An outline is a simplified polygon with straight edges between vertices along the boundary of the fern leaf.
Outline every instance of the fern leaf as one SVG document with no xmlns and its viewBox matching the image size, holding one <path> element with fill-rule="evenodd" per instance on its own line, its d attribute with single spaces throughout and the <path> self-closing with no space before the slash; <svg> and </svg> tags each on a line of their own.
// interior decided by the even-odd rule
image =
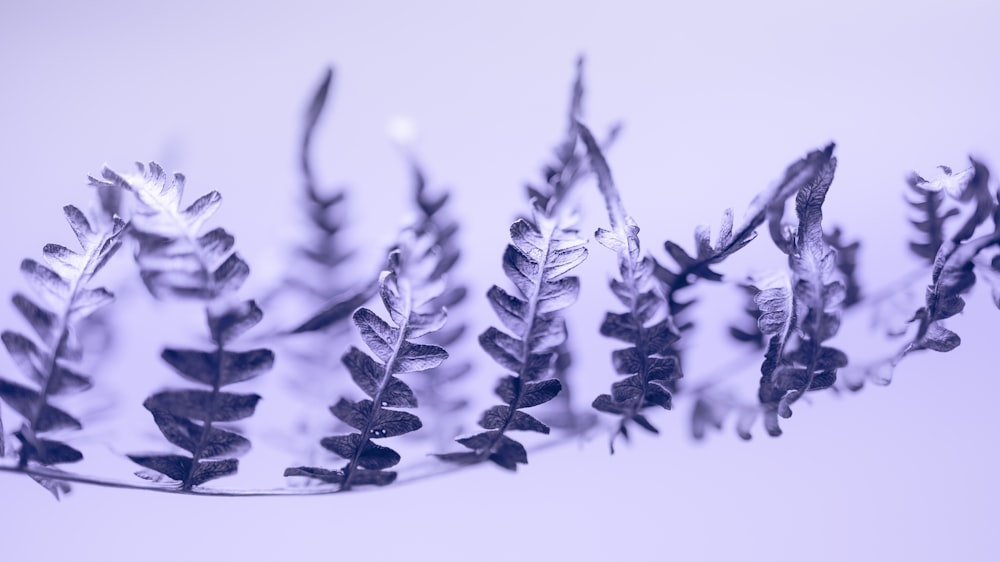
<svg viewBox="0 0 1000 562">
<path fill-rule="evenodd" d="M 51 465 L 75 462 L 83 458 L 82 453 L 67 444 L 43 437 L 48 433 L 60 430 L 78 430 L 83 427 L 80 420 L 51 402 L 59 396 L 85 391 L 91 387 L 91 381 L 72 366 L 83 358 L 83 348 L 77 336 L 82 322 L 99 309 L 113 301 L 113 294 L 102 288 L 92 289 L 88 287 L 94 277 L 119 249 L 127 224 L 118 218 L 93 226 L 84 212 L 69 204 L 62 210 L 82 249 L 78 251 L 56 244 L 48 244 L 42 249 L 47 266 L 28 258 L 21 263 L 21 271 L 41 302 L 19 293 L 12 297 L 13 305 L 32 329 L 40 344 L 27 335 L 12 330 L 4 331 L 0 338 L 12 360 L 33 387 L 0 377 L 0 398 L 24 419 L 15 436 L 21 445 L 18 450 L 19 464 L 23 469 L 34 464 Z M 69 490 L 68 486 L 39 482 L 57 496 Z"/>
<path fill-rule="evenodd" d="M 251 447 L 248 439 L 219 425 L 247 418 L 253 414 L 260 396 L 255 394 L 236 394 L 224 391 L 223 387 L 250 380 L 271 369 L 274 361 L 273 351 L 262 348 L 234 352 L 229 345 L 263 319 L 263 313 L 254 301 L 237 301 L 232 297 L 249 275 L 249 265 L 233 250 L 235 239 L 221 227 L 202 234 L 203 226 L 221 204 L 221 195 L 214 191 L 197 199 L 187 207 L 181 206 L 185 177 L 178 173 L 169 178 L 156 163 L 147 166 L 138 165 L 139 174 L 123 176 L 106 167 L 102 171 L 102 180 L 91 178 L 91 184 L 100 187 L 115 187 L 133 193 L 138 204 L 133 220 L 133 231 L 140 243 L 136 259 L 147 288 L 158 298 L 197 299 L 206 302 L 206 322 L 213 346 L 210 350 L 166 348 L 160 356 L 183 378 L 208 388 L 162 391 L 149 396 L 143 404 L 166 439 L 174 445 L 186 450 L 191 455 L 159 454 L 127 455 L 136 463 L 179 482 L 181 489 L 187 490 L 238 471 L 238 459 L 216 457 L 240 455 Z"/>
<path fill-rule="evenodd" d="M 181 207 L 185 178 L 180 172 L 169 178 L 159 165 L 151 162 L 148 167 L 137 163 L 138 174 L 123 176 L 106 167 L 102 171 L 102 179 L 90 178 L 92 186 L 116 186 L 132 193 L 139 204 L 132 221 L 134 232 L 140 244 L 136 260 L 140 264 L 142 279 L 151 293 L 158 298 L 182 298 L 209 301 L 236 291 L 249 275 L 249 267 L 232 249 L 232 236 L 219 228 L 204 235 L 199 234 L 203 224 L 221 206 L 221 195 L 214 191 L 201 197 L 187 207 Z"/>
<path fill-rule="evenodd" d="M 655 262 L 655 275 L 662 282 L 669 305 L 669 311 L 682 332 L 692 327 L 694 323 L 682 318 L 682 313 L 695 301 L 679 299 L 678 292 L 700 280 L 719 281 L 724 277 L 712 268 L 721 263 L 728 257 L 747 245 L 756 237 L 758 228 L 767 221 L 773 239 L 784 250 L 788 244 L 782 222 L 787 200 L 815 179 L 832 157 L 834 146 L 832 142 L 822 150 L 815 150 L 786 168 L 783 178 L 768 189 L 760 193 L 752 200 L 741 223 L 735 224 L 733 211 L 729 208 L 724 212 L 714 246 L 710 241 L 710 229 L 706 226 L 698 226 L 695 231 L 695 250 L 693 256 L 674 241 L 665 241 L 664 247 L 674 265 Z"/>
<path fill-rule="evenodd" d="M 517 464 L 527 464 L 527 453 L 522 445 L 505 434 L 512 429 L 549 433 L 549 426 L 520 410 L 553 400 L 563 386 L 555 376 L 559 346 L 566 341 L 566 324 L 558 313 L 576 300 L 579 290 L 579 278 L 565 276 L 588 256 L 584 243 L 572 226 L 575 215 L 559 211 L 563 200 L 554 198 L 536 201 L 532 220 L 517 219 L 510 228 L 511 242 L 504 251 L 503 270 L 518 291 L 515 296 L 496 285 L 486 293 L 493 307 L 513 335 L 492 326 L 479 336 L 480 345 L 497 363 L 513 374 L 504 377 L 495 392 L 506 404 L 490 408 L 480 419 L 479 425 L 488 431 L 456 440 L 473 452 L 436 455 L 442 460 L 464 464 L 472 464 L 489 460 L 506 469 L 516 470 Z"/>
<path fill-rule="evenodd" d="M 460 310 L 466 299 L 467 287 L 449 276 L 463 255 L 458 240 L 459 224 L 448 214 L 448 204 L 450 193 L 446 191 L 435 197 L 429 193 L 427 180 L 424 171 L 417 161 L 411 158 L 414 202 L 420 214 L 413 229 L 419 236 L 429 236 L 436 248 L 439 258 L 428 279 L 436 281 L 447 276 L 449 280 L 447 288 L 434 302 L 432 306 L 446 308 L 449 314 L 448 326 L 426 335 L 425 342 L 447 349 L 458 346 L 468 330 L 466 324 L 456 320 L 455 311 Z M 452 423 L 456 413 L 465 408 L 469 401 L 447 390 L 455 383 L 466 377 L 473 369 L 470 361 L 457 361 L 452 358 L 440 366 L 427 370 L 413 385 L 425 411 L 434 412 L 437 423 L 439 440 L 447 441 L 462 430 L 453 426 L 445 426 L 442 422 Z"/>
<path fill-rule="evenodd" d="M 673 347 L 679 336 L 669 315 L 666 300 L 660 291 L 654 276 L 655 264 L 651 258 L 640 258 L 639 228 L 626 213 L 608 165 L 593 135 L 581 124 L 579 130 L 608 209 L 612 230 L 599 230 L 595 235 L 599 243 L 617 253 L 620 278 L 612 281 L 613 292 L 627 309 L 626 313 L 608 313 L 600 328 L 601 334 L 631 345 L 613 352 L 612 361 L 616 372 L 626 378 L 612 385 L 611 393 L 598 396 L 591 405 L 599 411 L 619 416 L 618 428 L 611 440 L 610 448 L 613 454 L 615 438 L 619 435 L 628 438 L 627 423 L 632 422 L 653 433 L 659 432 L 646 418 L 642 411 L 652 406 L 671 409 L 673 384 L 682 376 Z"/>
<path fill-rule="evenodd" d="M 788 252 L 791 275 L 791 310 L 787 302 L 787 289 L 775 293 L 774 322 L 762 315 L 762 331 L 773 331 L 763 365 L 758 396 L 764 411 L 764 422 L 769 435 L 781 435 L 777 417 L 790 417 L 792 404 L 808 391 L 829 388 L 836 380 L 837 370 L 848 363 L 844 352 L 822 344 L 837 333 L 846 292 L 846 287 L 837 268 L 836 250 L 827 243 L 822 224 L 822 208 L 834 176 L 837 159 L 831 158 L 822 168 L 813 181 L 799 190 L 796 196 L 796 212 L 799 222 Z M 765 291 L 757 302 L 766 309 L 772 308 Z M 794 319 L 794 330 L 784 330 L 789 318 Z"/>
<path fill-rule="evenodd" d="M 554 159 L 542 168 L 542 181 L 528 185 L 526 189 L 528 199 L 533 202 L 533 207 L 545 210 L 567 199 L 569 192 L 592 174 L 586 151 L 579 141 L 579 122 L 583 117 L 585 59 L 581 55 L 576 61 L 574 78 L 572 83 L 567 114 L 567 127 L 562 139 L 553 150 Z M 595 418 L 588 413 L 575 410 L 573 404 L 571 379 L 573 360 L 573 355 L 567 339 L 553 350 L 555 359 L 553 376 L 564 383 L 563 388 L 546 414 L 547 422 L 556 427 L 581 430 L 594 424 Z M 616 141 L 621 129 L 620 124 L 615 124 L 609 130 L 601 143 L 603 149 L 607 149 Z M 521 217 L 527 223 L 533 223 L 532 216 L 526 215 Z"/>
<path fill-rule="evenodd" d="M 284 476 L 303 476 L 338 485 L 344 491 L 359 485 L 387 485 L 395 480 L 396 472 L 387 470 L 400 462 L 400 455 L 391 448 L 375 444 L 372 440 L 402 435 L 420 429 L 422 424 L 418 416 L 391 408 L 416 408 L 417 400 L 411 388 L 395 375 L 433 369 L 447 359 L 448 353 L 440 346 L 412 343 L 413 339 L 436 332 L 443 327 L 446 317 L 444 308 L 436 304 L 445 287 L 441 279 L 433 277 L 441 258 L 434 244 L 434 237 L 405 231 L 399 245 L 389 256 L 387 269 L 380 277 L 380 296 L 392 324 L 366 308 L 359 309 L 352 318 L 375 359 L 354 346 L 341 358 L 353 380 L 369 398 L 358 401 L 342 399 L 330 409 L 333 415 L 359 432 L 325 438 L 320 442 L 323 447 L 347 460 L 343 468 L 335 471 L 310 467 L 289 467 Z"/>
<path fill-rule="evenodd" d="M 297 248 L 297 254 L 304 258 L 301 267 L 296 267 L 296 274 L 287 278 L 284 284 L 287 288 L 297 289 L 311 299 L 322 303 L 320 309 L 287 333 L 298 334 L 325 330 L 346 321 L 354 311 L 373 297 L 377 288 L 377 280 L 374 274 L 346 288 L 341 282 L 348 273 L 345 268 L 355 252 L 346 247 L 343 240 L 344 236 L 347 192 L 343 187 L 330 191 L 322 187 L 313 165 L 313 143 L 318 124 L 330 101 L 335 69 L 327 67 L 306 111 L 299 152 L 300 166 L 305 197 L 303 203 L 311 230 L 309 242 Z"/>
</svg>

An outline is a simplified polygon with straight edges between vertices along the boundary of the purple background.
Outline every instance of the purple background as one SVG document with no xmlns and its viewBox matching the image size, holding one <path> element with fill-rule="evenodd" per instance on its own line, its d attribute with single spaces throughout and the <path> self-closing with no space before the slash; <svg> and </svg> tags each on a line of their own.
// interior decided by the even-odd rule
<svg viewBox="0 0 1000 562">
<path fill-rule="evenodd" d="M 85 179 L 105 162 L 124 170 L 135 160 L 156 160 L 189 176 L 188 198 L 218 188 L 227 201 L 212 225 L 226 225 L 255 272 L 243 295 L 260 294 L 283 269 L 281 257 L 298 231 L 296 149 L 302 109 L 325 64 L 338 70 L 333 103 L 317 138 L 317 166 L 324 180 L 351 185 L 352 233 L 372 265 L 405 217 L 410 178 L 387 126 L 402 119 L 417 124 L 416 150 L 437 184 L 451 185 L 464 228 L 463 276 L 472 285 L 471 327 L 477 333 L 494 321 L 481 295 L 502 277 L 498 263 L 511 217 L 524 209 L 521 184 L 533 179 L 561 134 L 574 56 L 587 53 L 587 122 L 599 131 L 620 118 L 626 129 L 608 159 L 648 249 L 661 257 L 663 239 L 688 244 L 696 224 L 716 224 L 724 207 L 742 208 L 796 157 L 833 139 L 841 162 L 826 215 L 865 241 L 862 278 L 875 288 L 916 266 L 905 252 L 904 174 L 946 164 L 963 169 L 968 153 L 995 165 L 998 143 L 996 9 L 993 3 L 760 2 L 653 8 L 648 3 L 530 2 L 484 3 L 286 3 L 266 11 L 235 2 L 150 3 L 0 2 L 0 166 L 5 204 L 0 209 L 0 296 L 27 289 L 16 268 L 22 257 L 39 257 L 43 243 L 72 239 L 58 209 L 89 202 Z M 589 442 L 531 454 L 532 464 L 515 477 L 487 467 L 371 493 L 315 498 L 207 499 L 80 487 L 60 505 L 25 478 L 0 473 L 3 559 L 165 559 L 212 551 L 274 559 L 280 556 L 477 560 L 565 552 L 582 560 L 616 553 L 681 559 L 988 560 L 996 556 L 998 442 L 996 312 L 982 290 L 953 325 L 964 345 L 948 356 L 920 355 L 901 366 L 894 385 L 840 398 L 824 395 L 799 405 L 782 438 L 740 442 L 729 429 L 700 446 L 687 438 L 688 403 L 655 418 L 664 431 L 657 440 L 642 436 L 609 458 L 604 432 Z M 137 405 L 156 385 L 176 382 L 155 357 L 164 343 L 181 343 L 196 309 L 159 306 L 134 293 L 130 345 L 102 377 L 148 434 L 153 424 Z M 605 282 L 615 266 L 611 253 L 593 244 L 580 305 L 572 310 L 584 400 L 612 383 L 608 343 L 595 333 L 609 302 Z M 712 332 L 693 353 L 692 377 L 720 363 Z M 584 233 L 606 222 L 594 190 L 587 188 Z M 726 299 L 699 314 L 720 324 L 739 311 Z M 122 259 L 101 281 L 113 287 L 135 275 Z M 11 307 L 4 306 L 2 328 L 24 329 Z M 497 376 L 492 365 L 476 373 L 485 393 Z M 737 279 L 754 263 L 743 260 L 725 269 Z M 741 377 L 755 383 L 757 358 Z M 108 412 L 99 412 L 105 428 L 116 423 Z M 0 373 L 13 370 L 4 353 Z"/>
</svg>

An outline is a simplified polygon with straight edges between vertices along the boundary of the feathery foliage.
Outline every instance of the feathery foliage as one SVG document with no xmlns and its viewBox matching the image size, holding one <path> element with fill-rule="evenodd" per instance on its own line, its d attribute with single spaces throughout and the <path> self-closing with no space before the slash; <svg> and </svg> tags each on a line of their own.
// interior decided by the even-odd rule
<svg viewBox="0 0 1000 562">
<path fill-rule="evenodd" d="M 400 462 L 400 455 L 391 448 L 375 444 L 373 440 L 398 436 L 421 429 L 423 422 L 415 415 L 395 408 L 417 408 L 417 399 L 411 388 L 395 375 L 424 371 L 437 367 L 449 356 L 444 349 L 435 345 L 416 344 L 410 341 L 439 330 L 445 325 L 447 314 L 443 307 L 435 304 L 447 287 L 440 275 L 441 255 L 434 244 L 435 238 L 408 230 L 403 232 L 397 248 L 390 253 L 387 268 L 380 277 L 380 297 L 393 325 L 389 324 L 370 309 L 362 308 L 354 313 L 353 320 L 375 358 L 352 346 L 342 359 L 353 380 L 369 398 L 358 401 L 341 398 L 330 410 L 337 418 L 359 432 L 323 438 L 320 445 L 349 461 L 339 470 L 308 467 L 293 467 L 285 470 L 285 476 L 303 476 L 338 485 L 342 491 L 360 485 L 388 485 L 396 479 L 396 472 L 387 470 Z"/>
<path fill-rule="evenodd" d="M 959 336 L 943 326 L 942 322 L 960 313 L 965 307 L 963 295 L 969 291 L 976 282 L 975 259 L 981 252 L 1000 243 L 1000 205 L 990 192 L 988 187 L 989 171 L 980 163 L 972 159 L 971 177 L 965 185 L 960 187 L 959 201 L 974 203 L 971 213 L 958 231 L 939 245 L 934 257 L 930 285 L 927 289 L 924 305 L 914 315 L 912 320 L 918 324 L 916 334 L 894 359 L 894 364 L 910 353 L 924 349 L 942 352 L 950 351 L 962 343 Z M 974 238 L 976 230 L 992 216 L 995 231 Z M 941 167 L 951 176 L 949 168 Z M 915 247 L 914 252 L 924 256 Z M 947 211 L 940 217 L 949 216 Z"/>
<path fill-rule="evenodd" d="M 790 287 L 762 292 L 757 300 L 762 312 L 759 324 L 762 332 L 771 336 L 763 365 L 758 397 L 764 409 L 764 423 L 769 435 L 781 435 L 777 417 L 790 417 L 792 404 L 808 391 L 826 389 L 835 383 L 837 370 L 847 364 L 847 356 L 841 351 L 823 344 L 837 333 L 846 292 L 846 287 L 838 271 L 836 250 L 825 240 L 822 223 L 822 207 L 833 179 L 836 166 L 836 158 L 830 158 L 812 182 L 802 187 L 796 195 L 795 207 L 799 222 L 794 238 L 787 241 Z"/>
<path fill-rule="evenodd" d="M 600 329 L 602 335 L 622 341 L 631 346 L 613 351 L 612 360 L 616 372 L 627 377 L 613 384 L 611 393 L 598 396 L 591 405 L 599 411 L 619 416 L 620 420 L 609 446 L 614 453 L 614 440 L 619 435 L 628 438 L 627 422 L 632 422 L 653 433 L 659 432 L 641 412 L 650 407 L 671 408 L 671 384 L 682 376 L 672 345 L 679 337 L 669 314 L 667 303 L 653 275 L 654 263 L 651 257 L 641 258 L 637 224 L 626 213 L 608 165 L 594 137 L 585 126 L 580 125 L 580 136 L 587 150 L 608 210 L 612 230 L 599 229 L 595 236 L 599 243 L 617 254 L 620 279 L 611 280 L 610 286 L 616 297 L 628 310 L 624 313 L 607 313 Z"/>
<path fill-rule="evenodd" d="M 321 446 L 345 459 L 339 469 L 280 465 L 297 482 L 333 484 L 258 490 L 226 490 L 203 485 L 235 472 L 251 441 L 236 424 L 254 414 L 262 395 L 230 390 L 273 368 L 274 352 L 239 343 L 264 317 L 256 302 L 235 297 L 250 272 L 247 264 L 234 250 L 234 237 L 223 229 L 203 230 L 222 200 L 214 191 L 182 207 L 184 177 L 167 175 L 157 164 L 140 165 L 137 174 L 121 175 L 107 168 L 95 180 L 100 209 L 89 217 L 70 205 L 64 209 L 83 251 L 50 244 L 43 248 L 47 265 L 25 259 L 21 268 L 38 298 L 15 294 L 12 302 L 34 335 L 8 330 L 0 338 L 23 378 L 0 377 L 0 471 L 29 475 L 58 497 L 69 490 L 68 482 L 203 495 L 321 494 L 395 482 L 401 454 L 379 442 L 435 424 L 449 439 L 460 430 L 456 417 L 468 397 L 455 397 L 448 387 L 470 372 L 473 364 L 445 360 L 467 330 L 449 311 L 467 303 L 467 289 L 449 279 L 461 256 L 458 221 L 447 213 L 448 192 L 432 196 L 422 169 L 411 160 L 417 221 L 402 232 L 379 279 L 349 271 L 351 252 L 343 242 L 345 188 L 326 194 L 317 181 L 311 154 L 316 128 L 330 96 L 334 72 L 327 70 L 307 109 L 300 147 L 303 200 L 314 236 L 292 273 L 309 268 L 317 275 L 288 277 L 271 295 L 307 295 L 319 311 L 284 335 L 342 327 L 351 316 L 369 352 L 351 346 L 340 360 L 365 397 L 340 397 L 329 411 L 349 429 L 320 440 Z M 857 279 L 859 242 L 847 242 L 839 229 L 823 230 L 823 206 L 837 166 L 832 144 L 793 163 L 778 182 L 755 197 L 741 222 L 726 209 L 714 243 L 709 226 L 696 227 L 692 253 L 670 240 L 664 244 L 669 260 L 661 263 L 642 253 L 637 223 L 627 214 L 603 153 L 618 133 L 615 127 L 602 144 L 581 124 L 583 93 L 582 58 L 573 81 L 567 128 L 538 184 L 526 186 L 531 212 L 513 222 L 502 265 L 513 289 L 493 286 L 485 295 L 501 323 L 478 336 L 481 348 L 506 371 L 493 390 L 502 402 L 487 409 L 478 420 L 482 431 L 456 439 L 466 449 L 435 456 L 460 466 L 491 462 L 512 471 L 529 460 L 526 446 L 510 436 L 513 430 L 550 434 L 550 428 L 571 427 L 562 437 L 580 434 L 586 423 L 568 399 L 573 371 L 564 310 L 577 300 L 581 280 L 569 274 L 589 255 L 580 233 L 576 188 L 593 173 L 606 205 L 611 228 L 596 230 L 596 241 L 616 253 L 617 273 L 609 288 L 625 310 L 605 313 L 599 332 L 625 345 L 612 353 L 612 367 L 621 377 L 591 403 L 595 410 L 613 416 L 611 446 L 637 426 L 657 434 L 649 413 L 692 398 L 691 432 L 697 439 L 735 417 L 736 432 L 745 440 L 762 413 L 768 434 L 781 434 L 779 422 L 806 393 L 838 386 L 857 389 L 868 379 L 887 383 L 898 362 L 922 350 L 949 352 L 962 342 L 949 323 L 967 307 L 966 298 L 979 278 L 994 284 L 993 302 L 1000 308 L 1000 192 L 992 192 L 988 169 L 974 158 L 969 169 L 926 180 L 914 174 L 908 181 L 916 231 L 909 248 L 926 266 L 931 281 L 898 351 L 865 367 L 847 366 L 847 354 L 831 346 L 845 310 L 874 300 Z M 94 320 L 113 298 L 109 290 L 91 288 L 92 279 L 127 240 L 135 240 L 141 280 L 154 298 L 202 303 L 209 332 L 202 346 L 164 348 L 160 358 L 189 385 L 153 392 L 144 402 L 162 436 L 180 452 L 127 455 L 145 479 L 177 482 L 167 486 L 72 473 L 60 468 L 84 456 L 59 432 L 83 426 L 63 396 L 89 388 L 94 354 Z M 723 281 L 722 263 L 751 242 L 763 225 L 788 265 L 776 274 L 752 277 L 741 286 L 748 301 L 742 312 L 753 328 L 730 328 L 731 335 L 765 353 L 755 402 L 741 401 L 718 386 L 721 376 L 697 380 L 682 368 L 679 342 L 694 320 L 683 290 L 701 281 Z M 362 305 L 378 290 L 386 311 L 384 318 Z M 24 420 L 10 436 L 2 424 L 16 417 Z M 344 288 L 345 274 L 361 280 L 354 288 Z M 738 357 L 730 373 L 753 363 Z M 412 387 L 400 378 L 419 371 Z M 545 404 L 547 410 L 537 417 L 528 409 Z M 312 376 L 310 392 L 318 395 L 319 380 Z M 586 421 L 603 418 L 588 411 Z"/>
<path fill-rule="evenodd" d="M 693 256 L 678 244 L 668 240 L 663 246 L 673 262 L 673 267 L 655 262 L 655 275 L 664 285 L 664 291 L 670 307 L 670 314 L 676 317 L 686 310 L 694 301 L 679 301 L 676 293 L 700 280 L 721 281 L 723 276 L 711 268 L 751 242 L 756 236 L 757 229 L 767 220 L 772 239 L 782 248 L 787 244 L 782 219 L 785 213 L 786 201 L 814 179 L 832 156 L 834 146 L 832 143 L 822 150 L 814 150 L 787 168 L 782 179 L 769 189 L 758 194 L 752 201 L 740 226 L 734 228 L 734 217 L 732 209 L 727 209 L 723 214 L 715 246 L 711 244 L 709 226 L 698 226 L 694 234 L 696 251 Z M 675 318 L 678 328 L 683 332 L 694 325 L 691 321 Z"/>
<path fill-rule="evenodd" d="M 526 195 L 529 201 L 537 201 L 539 206 L 546 207 L 552 200 L 565 198 L 570 192 L 592 175 L 592 171 L 586 150 L 579 141 L 579 125 L 583 117 L 583 107 L 585 91 L 584 80 L 585 59 L 581 56 L 576 59 L 574 80 L 571 87 L 567 115 L 567 127 L 563 137 L 553 150 L 554 160 L 544 164 L 542 171 L 542 181 L 526 185 Z M 572 394 L 573 355 L 568 337 L 555 350 L 556 355 L 554 377 L 564 383 L 562 391 L 557 395 L 546 416 L 546 422 L 556 427 L 583 430 L 595 421 L 589 413 L 576 411 L 573 407 Z M 605 151 L 615 142 L 621 130 L 620 124 L 615 124 L 609 130 L 600 144 Z M 522 214 L 521 218 L 530 222 L 531 216 Z"/>
<path fill-rule="evenodd" d="M 328 194 L 324 193 L 313 167 L 313 140 L 318 123 L 329 102 L 335 73 L 332 67 L 327 69 L 307 108 L 299 154 L 307 217 L 312 228 L 312 238 L 307 245 L 297 248 L 298 253 L 306 259 L 306 267 L 297 270 L 297 275 L 286 278 L 286 285 L 300 290 L 323 303 L 322 308 L 289 332 L 295 334 L 324 330 L 349 318 L 352 312 L 369 300 L 378 289 L 375 277 L 346 288 L 335 282 L 346 275 L 345 267 L 355 252 L 344 247 L 342 231 L 344 227 L 346 189 L 341 187 Z M 303 276 L 303 271 L 313 272 L 313 280 Z"/>
<path fill-rule="evenodd" d="M 233 474 L 239 469 L 236 457 L 250 448 L 250 440 L 219 425 L 247 418 L 253 414 L 260 397 L 256 394 L 239 394 L 221 391 L 223 387 L 249 380 L 271 369 L 275 356 L 269 349 L 259 348 L 243 351 L 232 351 L 228 344 L 261 321 L 263 313 L 253 301 L 234 302 L 232 297 L 249 275 L 249 266 L 233 249 L 234 237 L 220 227 L 201 235 L 202 226 L 221 205 L 221 195 L 213 190 L 182 210 L 181 205 L 185 179 L 179 172 L 170 179 L 156 163 L 150 163 L 148 167 L 138 164 L 139 175 L 123 176 L 106 167 L 102 171 L 102 179 L 91 178 L 91 184 L 100 187 L 116 187 L 132 193 L 138 203 L 132 223 L 140 247 L 136 256 L 142 278 L 152 295 L 161 298 L 195 299 L 206 302 L 206 317 L 213 347 L 209 350 L 166 348 L 161 358 L 185 379 L 208 388 L 167 390 L 150 395 L 143 403 L 166 440 L 191 454 L 133 454 L 128 457 L 138 464 L 179 482 L 182 489 L 188 490 L 214 479 Z"/>
<path fill-rule="evenodd" d="M 420 214 L 413 229 L 417 235 L 428 237 L 438 254 L 437 266 L 431 271 L 428 281 L 436 282 L 448 276 L 447 288 L 428 307 L 433 308 L 443 308 L 448 311 L 449 321 L 446 326 L 425 336 L 424 342 L 447 349 L 457 345 L 466 336 L 467 324 L 456 320 L 455 312 L 466 300 L 468 291 L 466 286 L 455 281 L 449 274 L 461 258 L 462 252 L 457 236 L 461 225 L 448 214 L 447 204 L 451 194 L 446 191 L 434 198 L 429 194 L 425 173 L 416 160 L 411 160 L 414 202 Z M 415 392 L 420 399 L 422 408 L 433 415 L 436 422 L 457 423 L 455 414 L 468 406 L 468 400 L 448 391 L 451 385 L 464 378 L 472 371 L 472 364 L 469 360 L 457 361 L 452 356 L 448 361 L 428 370 L 414 382 Z M 452 426 L 441 426 L 441 431 L 452 431 Z M 445 439 L 450 440 L 456 432 L 451 432 Z"/>
<path fill-rule="evenodd" d="M 488 328 L 479 338 L 481 348 L 510 373 L 500 380 L 493 392 L 505 403 L 485 410 L 478 423 L 485 431 L 455 440 L 471 451 L 436 455 L 442 460 L 467 465 L 489 460 L 506 469 L 515 471 L 518 464 L 527 464 L 527 453 L 522 443 L 506 435 L 509 430 L 528 431 L 548 434 L 551 427 L 522 410 L 550 402 L 565 388 L 566 367 L 570 364 L 565 320 L 559 312 L 576 302 L 580 286 L 579 278 L 565 275 L 587 258 L 587 250 L 576 229 L 577 213 L 568 207 L 572 190 L 589 171 L 585 153 L 577 150 L 583 91 L 582 79 L 583 59 L 579 58 L 572 90 L 567 134 L 556 150 L 557 163 L 544 169 L 545 182 L 542 187 L 527 186 L 532 206 L 530 216 L 517 219 L 510 227 L 511 242 L 503 254 L 503 270 L 518 292 L 515 296 L 495 284 L 487 293 L 491 306 L 510 334 L 495 327 Z M 566 418 L 572 418 L 571 405 L 565 403 Z"/>
<path fill-rule="evenodd" d="M 84 350 L 79 338 L 79 327 L 86 318 L 114 300 L 113 294 L 103 288 L 89 288 L 92 279 L 107 263 L 120 247 L 127 224 L 117 217 L 105 223 L 92 223 L 80 209 L 68 204 L 62 209 L 83 251 L 75 251 L 58 244 L 46 244 L 43 249 L 46 266 L 30 258 L 22 261 L 20 270 L 41 301 L 16 293 L 12 299 L 13 305 L 35 332 L 38 341 L 20 332 L 9 330 L 2 332 L 2 341 L 14 363 L 35 387 L 0 377 L 0 398 L 23 418 L 23 425 L 14 434 L 20 444 L 18 451 L 19 466 L 26 469 L 30 464 L 51 465 L 76 462 L 83 458 L 82 453 L 66 443 L 45 437 L 49 433 L 70 429 L 82 429 L 82 422 L 53 403 L 53 398 L 88 390 L 93 383 L 73 365 L 83 359 Z M 69 489 L 60 482 L 39 481 L 57 497 Z"/>
</svg>

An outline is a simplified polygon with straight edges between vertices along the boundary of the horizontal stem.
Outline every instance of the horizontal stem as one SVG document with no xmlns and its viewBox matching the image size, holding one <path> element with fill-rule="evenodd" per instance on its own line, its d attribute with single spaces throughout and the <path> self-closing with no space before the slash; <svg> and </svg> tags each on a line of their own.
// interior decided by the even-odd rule
<svg viewBox="0 0 1000 562">
<path fill-rule="evenodd" d="M 166 484 L 129 482 L 97 476 L 80 474 L 40 467 L 30 467 L 22 468 L 14 464 L 0 464 L 0 472 L 25 475 L 71 483 L 82 484 L 108 488 L 194 496 L 235 497 L 306 496 L 316 496 L 342 493 L 337 484 L 293 488 L 235 489 L 211 488 L 200 488 L 184 489 L 176 483 Z M 415 465 L 411 465 L 395 483 L 394 487 L 449 474 L 482 465 L 460 465 L 442 462 L 436 459 Z M 532 448 L 532 453 L 556 447 L 582 435 L 579 430 L 571 430 Z M 415 470 L 420 466 L 428 466 L 431 470 L 421 471 Z M 407 473 L 420 472 L 408 477 Z M 351 493 L 357 493 L 357 489 L 351 489 Z"/>
</svg>

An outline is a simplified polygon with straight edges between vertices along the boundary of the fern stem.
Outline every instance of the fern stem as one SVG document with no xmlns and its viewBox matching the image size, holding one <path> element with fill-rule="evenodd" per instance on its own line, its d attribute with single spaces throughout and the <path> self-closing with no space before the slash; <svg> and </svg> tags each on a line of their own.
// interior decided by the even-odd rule
<svg viewBox="0 0 1000 562">
<path fill-rule="evenodd" d="M 226 371 L 226 356 L 223 345 L 220 342 L 216 347 L 217 364 L 219 365 L 217 372 L 218 375 L 213 382 L 206 418 L 202 431 L 197 444 L 192 454 L 192 458 L 187 477 L 183 481 L 182 488 L 189 491 L 193 486 L 192 481 L 199 466 L 203 451 L 212 430 L 220 387 L 219 377 Z"/>
</svg>

